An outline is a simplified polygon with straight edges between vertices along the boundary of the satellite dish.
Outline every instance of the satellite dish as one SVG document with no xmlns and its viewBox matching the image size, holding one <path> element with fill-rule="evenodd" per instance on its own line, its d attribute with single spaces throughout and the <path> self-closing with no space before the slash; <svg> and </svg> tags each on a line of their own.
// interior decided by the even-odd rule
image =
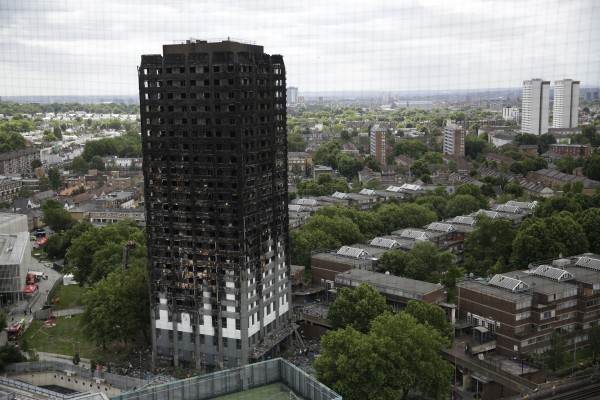
<svg viewBox="0 0 600 400">
<path fill-rule="evenodd" d="M 386 270 L 385 275 L 390 275 L 390 273 L 391 272 L 387 271 Z"/>
</svg>

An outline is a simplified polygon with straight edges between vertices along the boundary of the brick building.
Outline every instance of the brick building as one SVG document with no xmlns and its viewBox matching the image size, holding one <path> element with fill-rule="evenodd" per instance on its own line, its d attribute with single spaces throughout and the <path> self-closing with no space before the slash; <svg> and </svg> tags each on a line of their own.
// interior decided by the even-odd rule
<svg viewBox="0 0 600 400">
<path fill-rule="evenodd" d="M 462 281 L 457 284 L 457 305 L 459 319 L 467 322 L 481 331 L 489 332 L 495 339 L 495 343 L 488 344 L 494 346 L 498 354 L 516 357 L 523 353 L 543 353 L 550 348 L 550 337 L 555 331 L 564 335 L 567 349 L 586 346 L 588 342 L 587 335 L 591 327 L 600 323 L 600 256 L 593 254 L 584 254 L 577 256 L 558 259 L 542 264 L 532 264 L 529 269 L 496 275 L 489 280 L 480 278 Z"/>
<path fill-rule="evenodd" d="M 549 150 L 557 154 L 562 155 L 569 155 L 573 157 L 586 157 L 590 155 L 590 145 L 572 144 L 551 144 Z"/>
<path fill-rule="evenodd" d="M 31 147 L 0 154 L 0 175 L 21 174 L 31 172 L 31 162 L 35 159 L 40 159 L 40 150 Z"/>
</svg>

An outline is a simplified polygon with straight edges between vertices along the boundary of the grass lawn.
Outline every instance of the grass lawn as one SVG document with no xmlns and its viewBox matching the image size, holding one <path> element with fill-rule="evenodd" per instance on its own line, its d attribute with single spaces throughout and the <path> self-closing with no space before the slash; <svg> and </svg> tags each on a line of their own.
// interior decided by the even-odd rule
<svg viewBox="0 0 600 400">
<path fill-rule="evenodd" d="M 86 358 L 93 358 L 100 355 L 100 351 L 94 344 L 89 341 L 87 337 L 81 330 L 79 323 L 82 315 L 76 315 L 69 318 L 65 317 L 56 318 L 56 327 L 48 328 L 43 327 L 43 321 L 36 320 L 31 323 L 24 335 L 29 343 L 29 346 L 37 351 L 61 354 L 66 355 L 73 356 L 79 347 L 80 356 Z M 53 305 L 53 310 L 62 310 L 76 307 L 82 305 L 81 300 L 83 295 L 88 289 L 75 285 L 63 286 L 58 288 L 54 296 L 60 298 L 59 302 Z"/>
<path fill-rule="evenodd" d="M 83 295 L 88 289 L 81 287 L 78 285 L 61 285 L 57 290 L 54 296 L 59 298 L 61 301 L 54 305 L 53 310 L 62 310 L 76 307 L 82 305 L 82 299 Z"/>
<path fill-rule="evenodd" d="M 33 321 L 23 336 L 28 340 L 29 346 L 37 351 L 61 354 L 71 356 L 73 356 L 79 347 L 80 356 L 84 358 L 97 358 L 102 354 L 96 345 L 88 340 L 87 336 L 82 331 L 79 324 L 82 315 L 77 315 L 70 317 L 61 317 L 56 319 L 56 327 L 48 328 L 43 327 L 43 321 Z"/>
</svg>

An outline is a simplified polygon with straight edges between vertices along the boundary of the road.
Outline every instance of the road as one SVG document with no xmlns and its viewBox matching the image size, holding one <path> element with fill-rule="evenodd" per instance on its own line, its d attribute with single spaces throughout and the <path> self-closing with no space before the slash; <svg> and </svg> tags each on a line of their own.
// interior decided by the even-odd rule
<svg viewBox="0 0 600 400">
<path fill-rule="evenodd" d="M 17 321 L 24 317 L 26 326 L 27 328 L 34 318 L 30 311 L 34 312 L 41 310 L 48 297 L 49 292 L 57 280 L 61 277 L 61 274 L 50 267 L 51 264 L 47 262 L 42 262 L 35 257 L 31 257 L 31 262 L 27 269 L 29 271 L 36 271 L 43 272 L 49 279 L 43 279 L 36 283 L 39 287 L 38 292 L 39 294 L 29 299 L 24 298 L 12 305 L 8 312 L 8 321 L 9 325 L 13 321 Z M 6 335 L 4 334 L 0 339 L 0 345 L 6 344 Z"/>
</svg>

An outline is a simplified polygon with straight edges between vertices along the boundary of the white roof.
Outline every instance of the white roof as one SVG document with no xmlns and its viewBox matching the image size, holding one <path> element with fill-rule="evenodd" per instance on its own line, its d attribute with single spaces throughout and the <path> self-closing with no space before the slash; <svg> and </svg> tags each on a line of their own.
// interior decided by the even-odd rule
<svg viewBox="0 0 600 400">
<path fill-rule="evenodd" d="M 477 214 L 475 215 L 484 214 L 493 219 L 498 219 L 500 216 L 499 212 L 487 210 L 481 209 L 475 213 Z"/>
<path fill-rule="evenodd" d="M 315 199 L 305 198 L 301 198 L 296 201 L 296 204 L 303 205 L 315 206 L 317 204 L 317 200 Z"/>
<path fill-rule="evenodd" d="M 358 248 L 347 246 L 342 246 L 337 252 L 338 255 L 341 255 L 346 257 L 355 258 L 357 259 L 366 257 L 368 254 L 365 250 Z"/>
<path fill-rule="evenodd" d="M 522 209 L 526 209 L 533 210 L 537 205 L 537 201 L 531 202 L 522 202 L 511 200 L 506 203 L 505 204 L 509 206 L 516 206 Z"/>
<path fill-rule="evenodd" d="M 559 282 L 574 278 L 572 274 L 562 269 L 554 267 L 547 265 L 540 265 L 530 274 L 534 275 L 544 277 L 555 280 Z"/>
<path fill-rule="evenodd" d="M 500 274 L 496 274 L 488 283 L 488 285 L 510 290 L 510 291 L 514 292 L 520 289 L 525 289 L 529 287 L 529 285 L 518 279 L 508 277 Z"/>
<path fill-rule="evenodd" d="M 343 199 L 348 197 L 348 194 L 342 192 L 338 192 L 336 191 L 333 195 L 332 193 L 332 197 L 340 199 Z"/>
<path fill-rule="evenodd" d="M 496 206 L 495 211 L 511 213 L 521 213 L 521 209 L 517 206 L 513 206 L 505 204 L 501 204 L 501 205 Z"/>
<path fill-rule="evenodd" d="M 427 226 L 427 229 L 432 230 L 444 232 L 448 232 L 453 231 L 455 230 L 453 226 L 452 225 L 447 223 L 434 222 Z"/>
<path fill-rule="evenodd" d="M 302 205 L 296 204 L 290 204 L 288 207 L 289 211 L 295 212 L 299 212 L 304 210 L 303 209 Z"/>
<path fill-rule="evenodd" d="M 386 188 L 386 191 L 394 192 L 398 192 L 401 191 L 401 188 L 397 186 L 391 185 Z"/>
<path fill-rule="evenodd" d="M 595 270 L 600 271 L 600 260 L 598 259 L 585 256 L 581 256 L 576 263 L 576 266 L 582 267 Z"/>
<path fill-rule="evenodd" d="M 429 238 L 429 236 L 427 232 L 419 230 L 409 229 L 405 229 L 400 235 L 401 237 L 417 239 L 424 238 Z"/>
<path fill-rule="evenodd" d="M 371 195 L 375 194 L 375 190 L 369 189 L 363 189 L 358 193 L 365 195 L 371 196 Z"/>
<path fill-rule="evenodd" d="M 454 223 L 473 226 L 475 224 L 475 220 L 473 217 L 467 216 L 457 216 L 448 222 Z"/>
<path fill-rule="evenodd" d="M 406 183 L 401 186 L 401 189 L 407 190 L 414 191 L 422 190 L 423 189 L 420 185 L 408 184 Z"/>
<path fill-rule="evenodd" d="M 386 238 L 379 237 L 375 237 L 370 243 L 371 246 L 392 249 L 400 247 L 399 243 L 395 240 Z"/>
</svg>

